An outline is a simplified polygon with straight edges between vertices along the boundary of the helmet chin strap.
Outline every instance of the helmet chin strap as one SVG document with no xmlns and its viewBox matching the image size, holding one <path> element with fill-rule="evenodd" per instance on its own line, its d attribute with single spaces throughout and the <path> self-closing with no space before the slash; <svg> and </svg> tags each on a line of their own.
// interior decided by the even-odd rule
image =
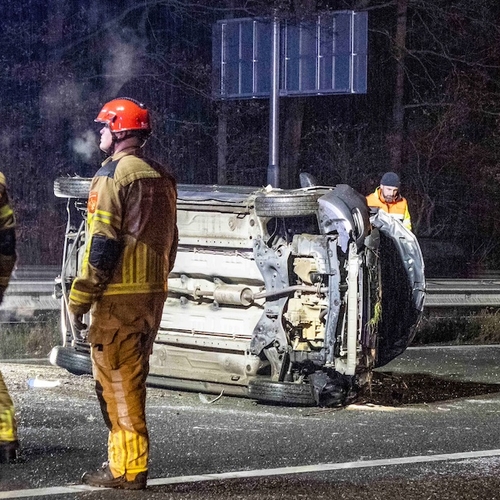
<svg viewBox="0 0 500 500">
<path fill-rule="evenodd" d="M 116 145 L 131 137 L 134 137 L 134 134 L 129 132 L 125 134 L 122 138 L 118 138 L 116 134 L 117 133 L 112 133 L 112 141 L 111 145 L 109 149 L 106 153 L 110 156 L 111 156 L 115 153 Z"/>
</svg>

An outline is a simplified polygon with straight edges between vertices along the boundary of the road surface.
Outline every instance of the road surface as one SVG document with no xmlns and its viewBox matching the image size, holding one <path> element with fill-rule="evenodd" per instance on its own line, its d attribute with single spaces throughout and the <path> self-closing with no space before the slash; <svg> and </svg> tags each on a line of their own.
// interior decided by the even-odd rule
<svg viewBox="0 0 500 500">
<path fill-rule="evenodd" d="M 283 498 L 369 500 L 474 499 L 500 499 L 500 392 L 477 391 L 475 395 L 427 403 L 394 405 L 358 404 L 341 409 L 280 407 L 256 404 L 249 400 L 223 396 L 218 399 L 194 393 L 149 389 L 147 411 L 152 444 L 148 490 L 140 492 L 124 492 L 86 487 L 78 483 L 83 471 L 97 469 L 105 457 L 106 432 L 98 407 L 90 377 L 76 377 L 56 367 L 28 364 L 0 363 L 17 408 L 22 451 L 18 463 L 0 466 L 0 498 L 135 499 L 279 499 Z M 471 346 L 467 348 L 413 348 L 384 369 L 385 373 L 412 373 L 429 370 L 440 374 L 443 383 L 451 378 L 461 383 L 473 378 L 480 382 L 499 383 L 500 346 Z M 60 385 L 50 388 L 28 388 L 27 380 L 36 378 L 40 381 L 58 381 Z"/>
</svg>

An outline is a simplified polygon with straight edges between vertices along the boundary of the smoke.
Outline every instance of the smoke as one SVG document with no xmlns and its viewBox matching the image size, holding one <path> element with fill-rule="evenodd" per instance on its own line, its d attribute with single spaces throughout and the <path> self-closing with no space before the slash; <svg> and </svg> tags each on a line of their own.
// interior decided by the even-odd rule
<svg viewBox="0 0 500 500">
<path fill-rule="evenodd" d="M 65 80 L 60 77 L 53 80 L 46 84 L 41 92 L 40 101 L 40 110 L 42 117 L 50 123 L 56 123 L 75 115 L 79 110 L 79 103 L 83 102 L 81 86 L 76 83 L 73 76 L 68 76 Z"/>
<path fill-rule="evenodd" d="M 107 38 L 108 52 L 108 56 L 104 66 L 104 74 L 107 80 L 109 97 L 118 97 L 117 93 L 128 81 L 141 75 L 143 67 L 143 61 L 146 50 L 147 41 L 139 37 L 136 32 L 131 29 L 123 28 L 119 37 L 115 33 L 109 34 Z"/>
<path fill-rule="evenodd" d="M 15 134 L 13 129 L 11 128 L 4 128 L 1 133 L 0 136 L 0 147 L 2 150 L 6 150 L 10 148 L 15 142 L 16 135 Z"/>
<path fill-rule="evenodd" d="M 82 156 L 85 161 L 89 162 L 94 154 L 98 149 L 95 132 L 91 130 L 86 130 L 78 137 L 72 140 L 72 148 L 75 153 Z"/>
<path fill-rule="evenodd" d="M 71 150 L 76 156 L 72 159 L 67 155 L 66 160 L 78 164 L 78 159 L 83 164 L 93 163 L 99 152 L 97 136 L 89 127 L 97 113 L 99 105 L 98 100 L 86 91 L 84 83 L 79 83 L 73 75 L 66 75 L 65 79 L 61 76 L 45 85 L 40 96 L 40 113 L 44 123 L 40 132 L 44 145 L 59 151 L 66 151 Z M 80 167 L 72 164 L 71 168 L 84 168 L 80 163 Z"/>
</svg>

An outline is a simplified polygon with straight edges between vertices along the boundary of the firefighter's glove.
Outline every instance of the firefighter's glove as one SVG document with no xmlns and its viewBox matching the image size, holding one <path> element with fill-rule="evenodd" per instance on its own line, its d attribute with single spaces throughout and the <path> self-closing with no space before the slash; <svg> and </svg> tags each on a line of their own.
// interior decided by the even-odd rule
<svg viewBox="0 0 500 500">
<path fill-rule="evenodd" d="M 88 325 L 83 322 L 83 314 L 79 313 L 69 312 L 70 320 L 73 327 L 73 334 L 77 340 L 85 340 L 88 327 Z"/>
</svg>

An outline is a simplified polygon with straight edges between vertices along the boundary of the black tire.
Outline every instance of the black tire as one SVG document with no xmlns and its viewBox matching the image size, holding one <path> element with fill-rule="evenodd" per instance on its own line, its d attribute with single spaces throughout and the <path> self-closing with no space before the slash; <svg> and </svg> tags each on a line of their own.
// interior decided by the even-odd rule
<svg viewBox="0 0 500 500">
<path fill-rule="evenodd" d="M 254 379 L 249 382 L 248 391 L 248 396 L 252 399 L 263 402 L 294 406 L 315 406 L 317 405 L 313 395 L 312 389 L 309 383 L 275 382 L 267 380 L 258 379 Z"/>
<path fill-rule="evenodd" d="M 258 216 L 267 217 L 287 217 L 313 215 L 317 213 L 318 207 L 318 199 L 323 193 L 311 192 L 281 193 L 277 192 L 255 197 L 255 211 Z"/>
<path fill-rule="evenodd" d="M 56 197 L 65 198 L 70 198 L 87 199 L 89 194 L 90 184 L 92 179 L 83 177 L 58 177 L 54 182 L 54 193 Z"/>
<path fill-rule="evenodd" d="M 89 353 L 86 353 L 77 351 L 73 348 L 60 346 L 57 346 L 52 349 L 49 358 L 51 364 L 65 369 L 69 372 L 75 375 L 79 375 L 92 374 L 92 364 Z"/>
</svg>

